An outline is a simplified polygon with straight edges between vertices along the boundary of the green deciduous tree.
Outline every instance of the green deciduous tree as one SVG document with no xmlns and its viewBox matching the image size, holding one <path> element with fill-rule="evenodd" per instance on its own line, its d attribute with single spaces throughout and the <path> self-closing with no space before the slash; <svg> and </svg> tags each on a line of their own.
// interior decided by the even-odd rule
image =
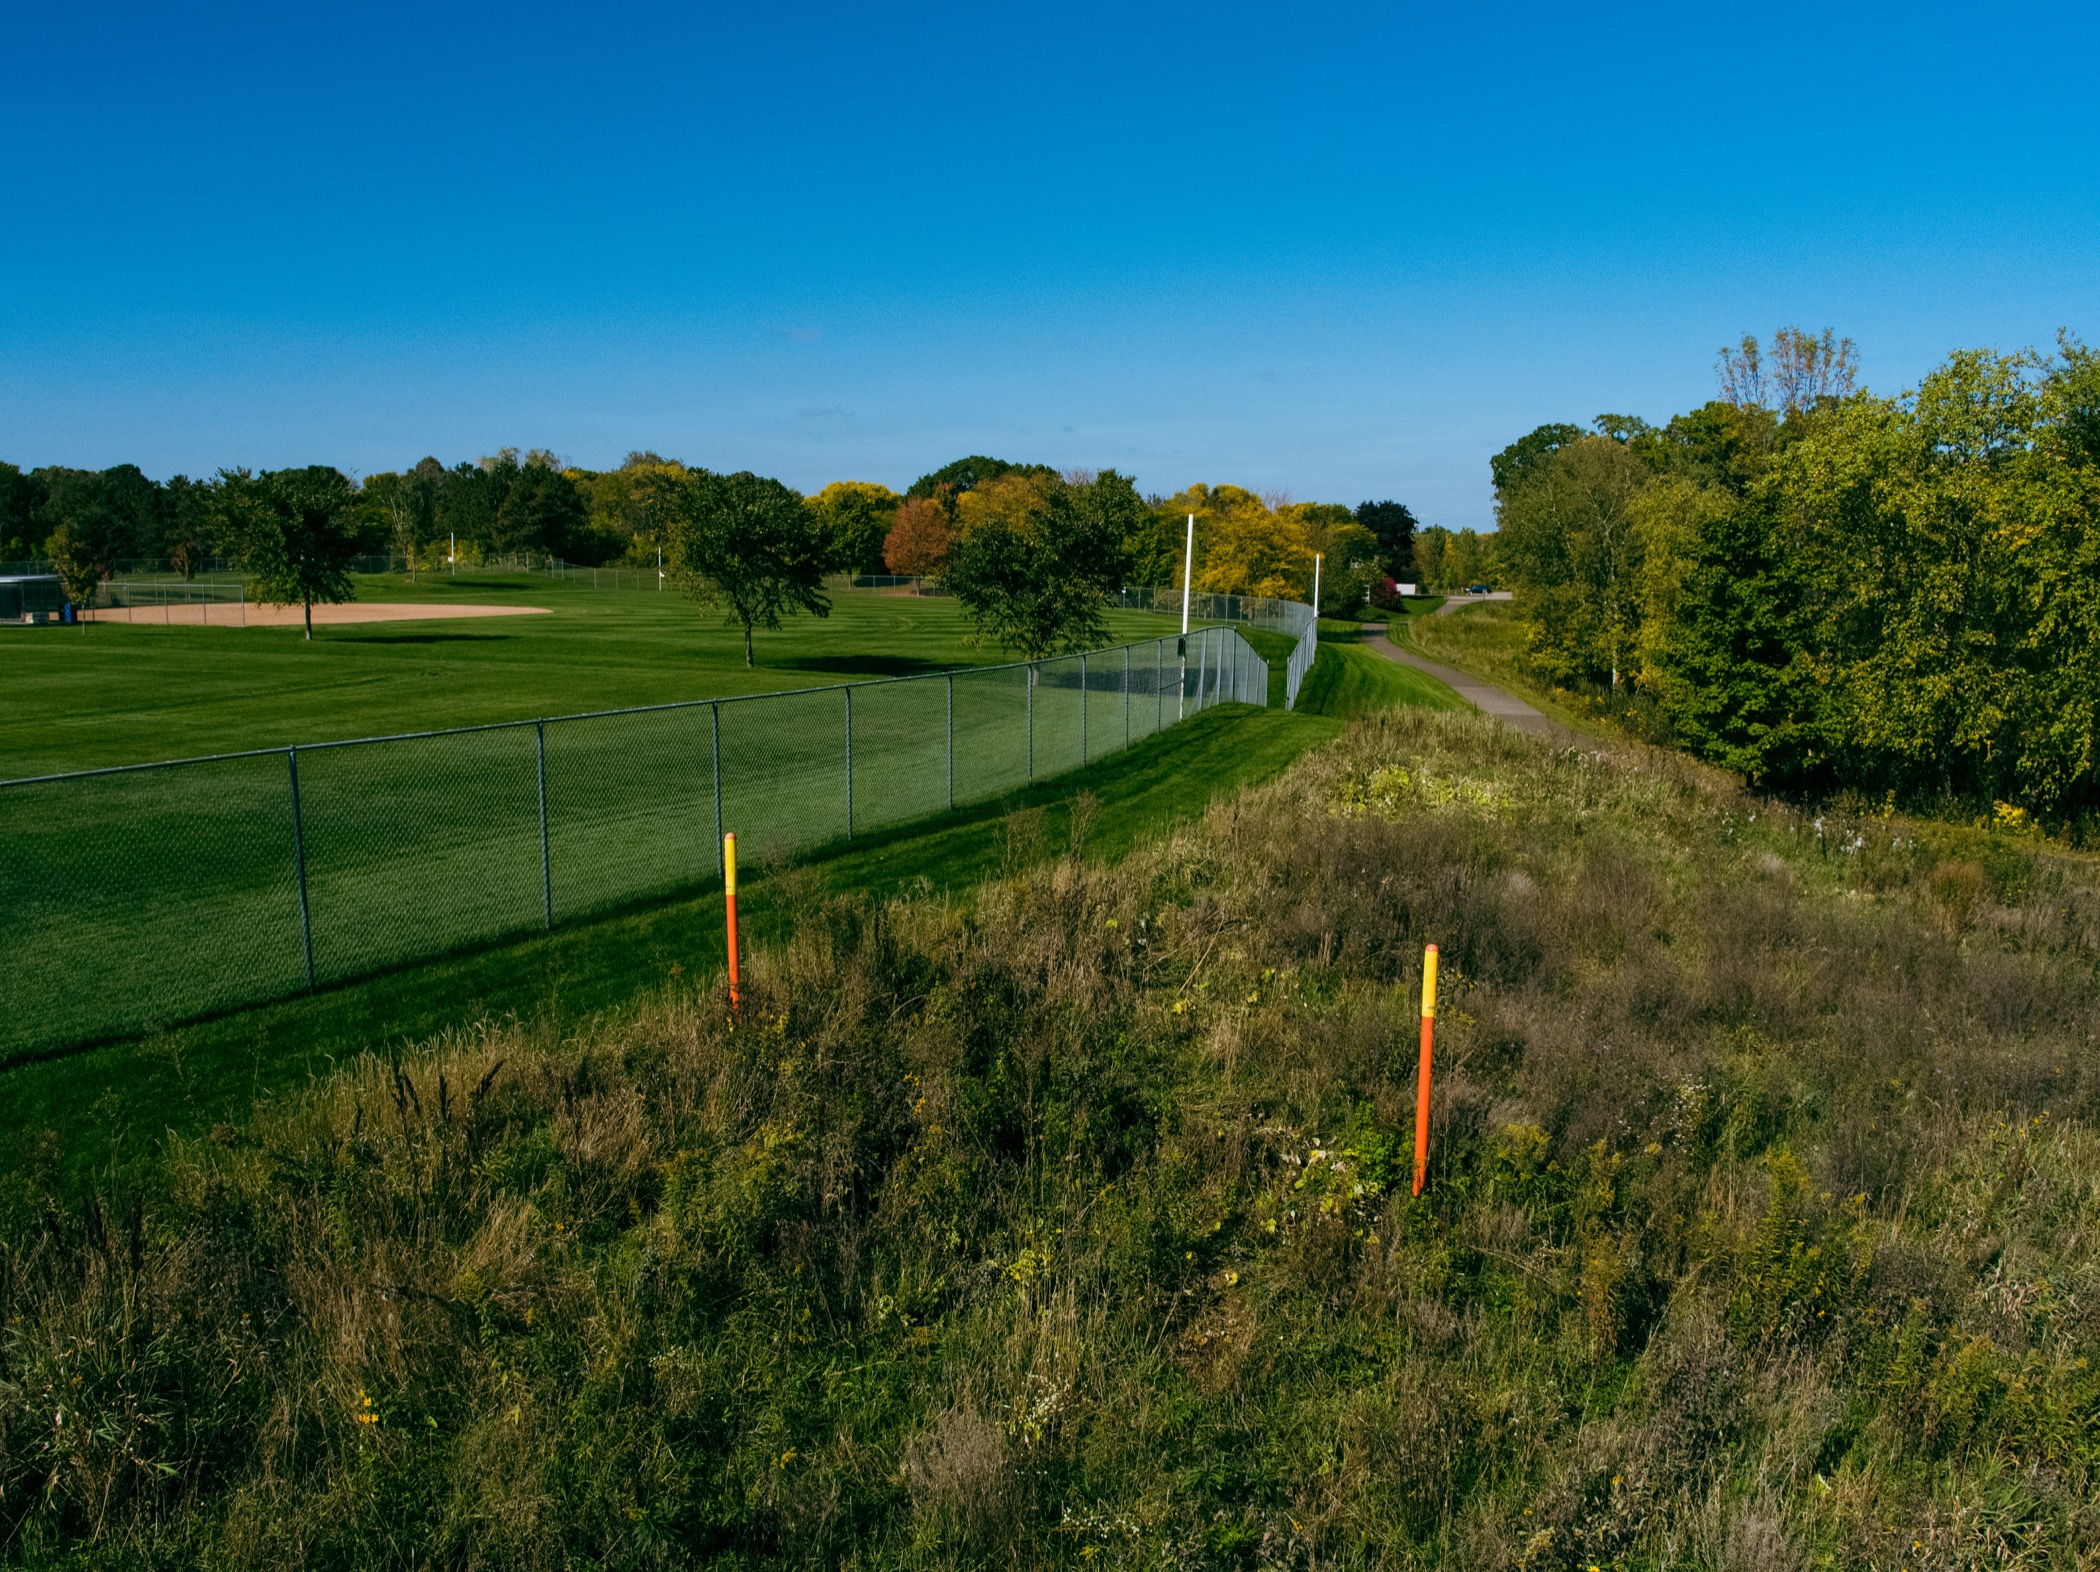
<svg viewBox="0 0 2100 1572">
<path fill-rule="evenodd" d="M 1146 509 L 1125 477 L 1106 471 L 1090 485 L 1072 487 L 1054 475 L 1031 477 L 1032 484 L 1014 487 L 993 506 L 971 517 L 951 549 L 944 582 L 959 600 L 979 639 L 997 642 L 1032 660 L 1099 644 L 1106 636 L 1105 606 L 1120 582 L 1126 532 Z"/>
<path fill-rule="evenodd" d="M 885 570 L 884 542 L 904 499 L 883 485 L 859 481 L 837 481 L 806 500 L 827 543 L 832 567 L 851 573 L 881 573 Z"/>
<path fill-rule="evenodd" d="M 1490 466 L 1494 489 L 1499 495 L 1514 487 L 1538 464 L 1563 447 L 1585 438 L 1587 434 L 1580 426 L 1564 423 L 1550 423 L 1539 426 L 1491 457 Z"/>
<path fill-rule="evenodd" d="M 724 476 L 701 470 L 652 470 L 647 481 L 653 511 L 664 531 L 666 567 L 680 588 L 701 603 L 725 605 L 730 621 L 741 626 L 747 667 L 755 665 L 754 628 L 779 629 L 782 617 L 801 611 L 828 617 L 831 603 L 821 584 L 829 565 L 831 543 L 800 495 L 778 481 L 744 472 Z"/>
<path fill-rule="evenodd" d="M 1391 500 L 1375 501 L 1365 500 L 1354 511 L 1355 520 L 1376 538 L 1381 554 L 1381 567 L 1387 573 L 1403 579 L 1414 573 L 1414 543 L 1419 521 L 1407 505 Z"/>
<path fill-rule="evenodd" d="M 920 477 L 907 490 L 906 497 L 928 497 L 952 509 L 953 499 L 963 493 L 975 490 L 986 482 L 1011 474 L 1056 479 L 1056 471 L 1048 466 L 1019 464 L 983 455 L 972 455 L 955 461 Z"/>
<path fill-rule="evenodd" d="M 1645 546 L 1634 519 L 1633 501 L 1651 474 L 1623 442 L 1597 435 L 1563 446 L 1527 469 L 1500 494 L 1498 545 L 1505 571 L 1522 594 L 1535 659 L 1550 675 L 1608 681 L 1616 689 L 1637 643 L 1641 607 L 1637 583 Z"/>
<path fill-rule="evenodd" d="M 47 489 L 41 477 L 23 471 L 15 464 L 0 462 L 0 562 L 30 559 L 47 530 L 36 528 L 36 520 L 46 499 Z"/>
<path fill-rule="evenodd" d="M 348 573 L 359 549 L 356 488 L 339 470 L 318 465 L 251 475 L 245 470 L 222 471 L 217 481 L 217 504 L 226 537 L 236 544 L 237 557 L 255 595 L 265 602 L 303 607 L 306 641 L 312 638 L 312 606 L 356 599 Z"/>
<path fill-rule="evenodd" d="M 1666 636 L 1656 646 L 1657 684 L 1674 735 L 1696 751 L 1773 784 L 1863 789 L 2064 812 L 2094 805 L 2100 709 L 2100 444 L 2100 369 L 2085 349 L 2068 340 L 2054 359 L 1976 351 L 1958 352 L 1903 398 L 1825 395 L 1787 416 L 1769 469 L 1741 494 L 1712 491 L 1688 544 Z"/>
</svg>

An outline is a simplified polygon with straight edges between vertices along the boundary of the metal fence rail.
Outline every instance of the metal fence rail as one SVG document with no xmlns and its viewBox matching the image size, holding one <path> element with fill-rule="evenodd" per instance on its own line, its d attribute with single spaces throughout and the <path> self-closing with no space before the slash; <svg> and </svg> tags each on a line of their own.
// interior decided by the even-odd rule
<svg viewBox="0 0 2100 1572">
<path fill-rule="evenodd" d="M 762 860 L 867 833 L 1072 770 L 1221 702 L 1267 704 L 1268 664 L 1233 628 L 1213 627 L 1170 637 L 1033 663 L 411 735 L 311 745 L 0 782 L 0 1058 L 121 1036 L 275 998 L 713 882 L 724 828 Z"/>
</svg>

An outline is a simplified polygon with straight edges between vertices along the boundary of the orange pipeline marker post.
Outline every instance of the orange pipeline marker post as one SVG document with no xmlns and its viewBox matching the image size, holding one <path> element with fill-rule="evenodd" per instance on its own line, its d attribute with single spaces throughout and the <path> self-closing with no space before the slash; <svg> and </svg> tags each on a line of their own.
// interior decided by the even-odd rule
<svg viewBox="0 0 2100 1572">
<path fill-rule="evenodd" d="M 1418 1197 L 1424 1187 L 1428 1149 L 1433 1036 L 1438 958 L 1438 946 L 1431 944 L 1425 948 L 1421 1008 L 1421 1027 L 1414 1161 L 1413 1194 Z"/>
<path fill-rule="evenodd" d="M 740 993 L 737 897 L 736 835 L 732 832 L 724 835 L 723 858 L 727 936 L 727 966 L 729 993 L 732 1012 L 740 1014 Z"/>
</svg>

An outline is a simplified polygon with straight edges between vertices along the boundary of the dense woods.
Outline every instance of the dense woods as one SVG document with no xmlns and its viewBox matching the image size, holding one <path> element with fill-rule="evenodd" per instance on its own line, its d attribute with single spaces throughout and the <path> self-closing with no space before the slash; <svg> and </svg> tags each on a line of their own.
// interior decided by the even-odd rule
<svg viewBox="0 0 2100 1572">
<path fill-rule="evenodd" d="M 1780 789 L 1859 792 L 1880 800 L 1961 802 L 2008 816 L 2077 817 L 2096 806 L 2095 731 L 2100 719 L 2100 357 L 2066 335 L 2052 355 L 1961 350 L 1896 397 L 1859 389 L 1850 342 L 1786 329 L 1762 350 L 1754 338 L 1721 357 L 1722 397 L 1656 427 L 1623 415 L 1538 429 L 1496 457 L 1500 563 L 1520 595 L 1530 659 L 1542 678 L 1596 698 L 1654 735 Z"/>
</svg>

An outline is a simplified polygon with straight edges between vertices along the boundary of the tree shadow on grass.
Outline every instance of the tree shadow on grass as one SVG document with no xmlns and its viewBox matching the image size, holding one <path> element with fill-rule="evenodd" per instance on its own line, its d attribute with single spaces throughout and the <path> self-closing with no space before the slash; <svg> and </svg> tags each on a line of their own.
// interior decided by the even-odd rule
<svg viewBox="0 0 2100 1572">
<path fill-rule="evenodd" d="M 337 635 L 328 642 L 351 642 L 381 644 L 431 644 L 455 642 L 481 642 L 507 640 L 516 636 L 504 633 L 417 632 L 379 634 Z"/>
<path fill-rule="evenodd" d="M 947 664 L 915 657 L 875 655 L 837 655 L 800 657 L 777 661 L 761 661 L 761 666 L 860 677 L 888 677 L 918 675 L 955 669 Z"/>
</svg>

